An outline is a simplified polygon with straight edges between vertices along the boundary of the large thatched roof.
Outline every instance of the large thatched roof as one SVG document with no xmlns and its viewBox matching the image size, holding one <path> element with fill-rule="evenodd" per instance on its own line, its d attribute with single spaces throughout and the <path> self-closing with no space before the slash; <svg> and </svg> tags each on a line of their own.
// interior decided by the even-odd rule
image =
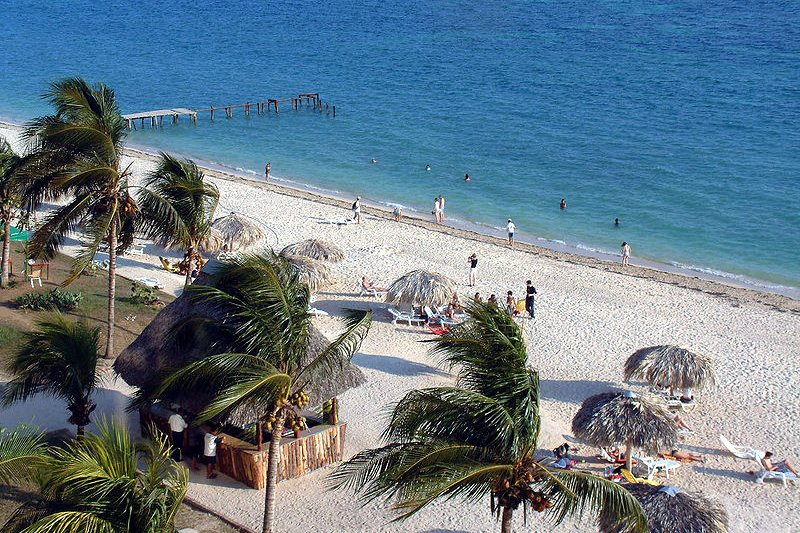
<svg viewBox="0 0 800 533">
<path fill-rule="evenodd" d="M 624 375 L 626 380 L 633 378 L 642 379 L 654 386 L 673 389 L 701 388 L 715 383 L 715 374 L 712 359 L 704 355 L 694 353 L 674 345 L 649 346 L 638 350 L 627 359 L 624 369 Z"/>
<path fill-rule="evenodd" d="M 202 252 L 209 253 L 216 253 L 222 250 L 225 243 L 222 233 L 218 230 L 211 228 L 209 234 L 201 241 L 200 246 Z"/>
<path fill-rule="evenodd" d="M 677 428 L 671 414 L 660 405 L 629 392 L 608 392 L 591 396 L 584 401 L 572 421 L 572 430 L 576 437 L 599 447 L 615 446 L 624 443 L 653 452 L 665 448 L 669 448 L 677 441 Z"/>
<path fill-rule="evenodd" d="M 650 533 L 726 533 L 728 529 L 728 517 L 725 509 L 715 502 L 699 494 L 690 494 L 675 487 L 640 484 L 629 484 L 624 487 L 639 501 L 647 516 Z M 600 513 L 599 526 L 600 533 L 630 533 L 636 530 L 629 521 L 616 522 L 608 514 Z"/>
<path fill-rule="evenodd" d="M 212 224 L 213 228 L 219 231 L 225 243 L 231 251 L 241 250 L 262 242 L 266 239 L 266 234 L 263 228 L 255 221 L 243 215 L 236 213 L 232 213 L 228 215 L 217 219 Z"/>
<path fill-rule="evenodd" d="M 281 255 L 288 255 L 286 256 L 296 255 L 303 256 L 322 261 L 339 262 L 345 259 L 345 254 L 343 250 L 336 245 L 327 241 L 315 239 L 309 239 L 286 246 L 281 252 Z"/>
<path fill-rule="evenodd" d="M 387 293 L 386 301 L 392 303 L 410 305 L 418 304 L 439 306 L 448 303 L 457 289 L 456 283 L 444 275 L 424 270 L 414 270 L 406 274 L 391 284 Z"/>
<path fill-rule="evenodd" d="M 113 365 L 115 369 L 128 384 L 149 391 L 165 372 L 181 367 L 204 356 L 212 339 L 205 328 L 182 328 L 180 334 L 176 334 L 176 326 L 189 317 L 199 317 L 222 318 L 215 316 L 220 312 L 205 303 L 190 302 L 188 295 L 182 295 L 163 309 L 143 331 L 135 341 L 121 353 Z M 348 363 L 343 369 L 311 376 L 311 383 L 307 388 L 312 405 L 318 405 L 352 388 L 362 385 L 366 380 L 361 370 L 354 365 Z M 180 403 L 193 412 L 200 412 L 210 400 L 213 391 L 199 389 L 191 395 L 173 396 L 167 399 Z M 312 327 L 308 357 L 312 358 L 330 344 L 323 334 Z M 233 412 L 229 420 L 235 423 L 242 423 L 251 419 L 246 412 Z M 208 284 L 210 277 L 202 271 L 194 284 Z M 213 260 L 207 265 L 213 269 Z"/>
<path fill-rule="evenodd" d="M 322 262 L 306 256 L 298 255 L 287 255 L 282 252 L 281 256 L 287 260 L 298 275 L 300 281 L 307 284 L 312 292 L 317 292 L 330 278 L 330 272 L 327 266 Z"/>
</svg>

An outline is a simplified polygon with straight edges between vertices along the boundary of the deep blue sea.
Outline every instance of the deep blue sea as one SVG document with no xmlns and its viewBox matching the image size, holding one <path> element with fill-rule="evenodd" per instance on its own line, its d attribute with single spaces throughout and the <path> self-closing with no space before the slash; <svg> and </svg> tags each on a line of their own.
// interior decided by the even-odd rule
<svg viewBox="0 0 800 533">
<path fill-rule="evenodd" d="M 21 122 L 50 110 L 40 97 L 51 80 L 76 74 L 114 86 L 124 113 L 179 106 L 198 108 L 317 92 L 339 112 L 336 118 L 283 106 L 280 113 L 246 118 L 240 108 L 229 121 L 221 113 L 213 124 L 203 115 L 200 122 L 131 133 L 130 144 L 165 150 L 259 174 L 270 159 L 274 176 L 349 196 L 355 194 L 429 214 L 435 194 L 446 195 L 448 216 L 498 234 L 509 216 L 531 241 L 541 237 L 589 252 L 618 250 L 622 239 L 631 243 L 636 258 L 753 279 L 765 287 L 800 287 L 800 3 L 796 1 L 514 1 L 422 1 L 258 2 L 67 1 L 0 2 L 0 116 Z M 568 210 L 558 210 L 561 197 L 567 198 Z"/>
</svg>

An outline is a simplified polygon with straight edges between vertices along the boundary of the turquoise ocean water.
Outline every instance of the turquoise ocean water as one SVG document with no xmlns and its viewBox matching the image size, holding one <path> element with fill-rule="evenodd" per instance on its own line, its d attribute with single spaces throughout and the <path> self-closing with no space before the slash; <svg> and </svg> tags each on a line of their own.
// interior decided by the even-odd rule
<svg viewBox="0 0 800 533">
<path fill-rule="evenodd" d="M 330 3 L 160 2 L 66 1 L 0 3 L 3 52 L 0 56 L 0 117 L 21 122 L 49 110 L 39 97 L 52 79 L 76 74 L 114 86 L 124 112 L 183 106 L 197 108 L 316 92 L 338 109 L 336 119 L 305 110 L 247 118 L 237 109 L 234 118 L 131 133 L 131 144 L 171 151 L 260 175 L 269 159 L 275 176 L 349 197 L 353 194 L 429 213 L 434 195 L 445 194 L 449 216 L 499 235 L 508 216 L 529 239 L 543 238 L 586 253 L 618 250 L 622 239 L 632 243 L 635 257 L 710 273 L 795 295 L 800 284 L 800 5 L 795 1 L 483 1 L 396 2 L 345 0 Z M 565 213 L 557 208 L 562 196 L 570 203 Z"/>
</svg>

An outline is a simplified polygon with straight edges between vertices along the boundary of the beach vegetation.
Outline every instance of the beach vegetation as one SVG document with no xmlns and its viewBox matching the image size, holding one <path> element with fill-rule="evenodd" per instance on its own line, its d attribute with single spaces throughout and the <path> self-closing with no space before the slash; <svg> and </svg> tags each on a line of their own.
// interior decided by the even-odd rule
<svg viewBox="0 0 800 533">
<path fill-rule="evenodd" d="M 9 287 L 9 263 L 11 248 L 11 223 L 22 200 L 18 178 L 19 172 L 23 165 L 24 160 L 22 156 L 16 154 L 6 139 L 0 137 L 0 224 L 3 230 L 2 259 L 0 281 L 0 287 L 5 288 Z"/>
<path fill-rule="evenodd" d="M 6 484 L 31 479 L 38 468 L 46 462 L 46 447 L 42 440 L 42 432 L 26 426 L 19 426 L 12 429 L 0 427 L 0 483 Z"/>
<path fill-rule="evenodd" d="M 489 304 L 475 303 L 466 308 L 470 319 L 433 341 L 433 353 L 442 357 L 443 364 L 458 375 L 456 386 L 420 389 L 409 392 L 393 407 L 384 434 L 385 446 L 360 452 L 337 468 L 330 477 L 334 488 L 355 490 L 365 503 L 380 498 L 393 499 L 398 521 L 410 517 L 435 501 L 459 498 L 467 502 L 488 501 L 491 512 L 501 519 L 501 532 L 511 533 L 514 512 L 521 509 L 526 518 L 531 511 L 542 513 L 551 523 L 558 524 L 568 517 L 603 511 L 608 517 L 627 517 L 634 526 L 632 531 L 647 531 L 647 521 L 639 504 L 626 490 L 617 484 L 588 473 L 554 467 L 536 456 L 540 429 L 539 377 L 537 371 L 527 366 L 527 352 L 521 330 L 510 315 Z"/>
<path fill-rule="evenodd" d="M 343 332 L 313 358 L 308 356 L 311 337 L 310 288 L 301 282 L 288 261 L 270 251 L 254 255 L 244 254 L 222 262 L 211 275 L 210 284 L 187 286 L 186 293 L 197 304 L 211 305 L 221 312 L 222 320 L 209 320 L 208 326 L 217 330 L 215 352 L 174 372 L 165 379 L 157 395 L 175 391 L 217 390 L 215 397 L 199 415 L 195 423 L 223 417 L 235 411 L 257 426 L 259 444 L 264 427 L 269 433 L 269 441 L 263 533 L 273 532 L 275 523 L 275 491 L 281 439 L 285 426 L 300 432 L 306 425 L 300 411 L 308 402 L 306 389 L 311 382 L 311 377 L 348 364 L 368 332 L 371 322 L 371 311 L 350 311 L 345 314 Z M 188 317 L 187 324 L 197 327 L 198 317 Z"/>
<path fill-rule="evenodd" d="M 147 236 L 155 242 L 168 248 L 179 248 L 185 250 L 186 264 L 185 287 L 191 283 L 192 263 L 201 261 L 200 252 L 201 245 L 211 234 L 214 214 L 219 201 L 219 191 L 214 184 L 205 180 L 204 174 L 192 160 L 180 160 L 166 153 L 161 153 L 157 168 L 151 174 L 140 192 L 139 205 L 144 218 L 150 221 L 146 230 Z"/>
<path fill-rule="evenodd" d="M 45 97 L 55 110 L 54 114 L 35 119 L 27 125 L 25 135 L 33 144 L 31 160 L 25 165 L 23 195 L 37 205 L 45 200 L 66 199 L 66 203 L 55 208 L 36 230 L 29 247 L 30 254 L 37 259 L 51 259 L 63 245 L 69 232 L 80 229 L 82 246 L 75 258 L 71 272 L 64 284 L 72 283 L 88 267 L 103 244 L 107 246 L 109 257 L 106 359 L 114 356 L 114 339 L 116 276 L 116 258 L 132 244 L 140 222 L 139 211 L 128 184 L 132 164 L 122 166 L 123 146 L 127 132 L 126 123 L 120 113 L 114 91 L 102 83 L 93 86 L 81 78 L 69 78 L 54 82 Z"/>
<path fill-rule="evenodd" d="M 15 303 L 20 309 L 70 311 L 76 308 L 84 298 L 82 292 L 72 292 L 64 291 L 58 288 L 55 288 L 47 292 L 30 292 L 22 295 L 16 298 Z"/>
<path fill-rule="evenodd" d="M 170 458 L 171 451 L 166 435 L 155 430 L 153 439 L 136 444 L 126 428 L 102 420 L 98 425 L 98 431 L 68 442 L 62 447 L 49 448 L 44 468 L 39 468 L 34 477 L 39 487 L 38 495 L 27 499 L 15 510 L 2 527 L 2 531 L 9 533 L 41 533 L 57 531 L 79 531 L 85 533 L 173 533 L 175 516 L 185 496 L 188 486 L 188 470 Z M 20 449 L 41 452 L 40 446 L 28 440 Z M 0 455 L 4 443 L 0 439 Z"/>
<path fill-rule="evenodd" d="M 70 321 L 58 312 L 37 322 L 35 331 L 24 333 L 22 344 L 9 361 L 8 368 L 13 376 L 0 395 L 0 404 L 5 405 L 27 400 L 40 393 L 64 400 L 70 413 L 69 422 L 76 425 L 78 435 L 84 435 L 85 426 L 89 424 L 91 412 L 96 408 L 92 396 L 99 380 L 96 370 L 97 361 L 100 356 L 100 328 L 88 326 L 85 321 Z"/>
</svg>

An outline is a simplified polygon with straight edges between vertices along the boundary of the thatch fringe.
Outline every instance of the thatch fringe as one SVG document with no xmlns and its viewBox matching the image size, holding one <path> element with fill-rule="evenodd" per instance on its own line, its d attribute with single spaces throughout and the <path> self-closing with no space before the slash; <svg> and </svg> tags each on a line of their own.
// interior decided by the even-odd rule
<svg viewBox="0 0 800 533">
<path fill-rule="evenodd" d="M 449 302 L 457 288 L 456 283 L 444 275 L 424 270 L 414 270 L 406 274 L 391 284 L 386 297 L 387 302 L 406 305 L 429 305 L 439 306 Z"/>
<path fill-rule="evenodd" d="M 694 353 L 674 345 L 661 345 L 643 348 L 636 351 L 626 360 L 624 371 L 625 381 L 632 378 L 641 379 L 652 385 L 660 388 L 675 389 L 698 389 L 715 384 L 716 377 L 712 358 L 703 355 Z"/>
<path fill-rule="evenodd" d="M 291 256 L 294 255 L 303 256 L 322 261 L 339 262 L 345 259 L 345 254 L 343 250 L 331 242 L 315 239 L 308 239 L 287 246 L 281 251 L 281 255 Z"/>
</svg>

